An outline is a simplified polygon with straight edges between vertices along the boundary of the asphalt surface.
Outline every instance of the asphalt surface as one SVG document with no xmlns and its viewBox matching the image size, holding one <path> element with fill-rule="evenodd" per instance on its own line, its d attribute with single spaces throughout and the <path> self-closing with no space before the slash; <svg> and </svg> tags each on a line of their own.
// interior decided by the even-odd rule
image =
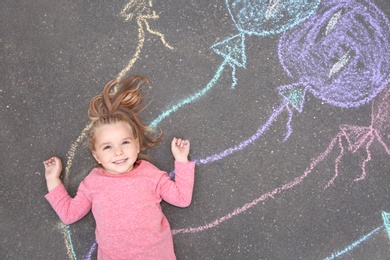
<svg viewBox="0 0 390 260">
<path fill-rule="evenodd" d="M 345 1 L 341 8 L 331 1 L 309 1 L 308 8 L 290 3 L 291 19 L 286 19 L 287 1 L 268 3 L 268 10 L 261 16 L 253 10 L 266 4 L 234 5 L 235 1 L 138 1 L 126 10 L 126 4 L 133 1 L 24 1 L 2 0 L 0 4 L 1 83 L 0 96 L 1 135 L 0 224 L 0 259 L 96 259 L 96 246 L 94 242 L 94 221 L 91 214 L 73 225 L 63 226 L 45 198 L 46 188 L 42 161 L 52 156 L 60 156 L 64 165 L 63 179 L 70 194 L 74 195 L 80 182 L 95 165 L 82 134 L 88 123 L 87 110 L 90 99 L 101 91 L 105 84 L 112 79 L 126 75 L 142 74 L 150 78 L 151 84 L 144 87 L 145 101 L 149 105 L 142 115 L 143 119 L 164 131 L 164 140 L 157 149 L 149 152 L 158 167 L 170 173 L 174 164 L 168 145 L 173 135 L 191 140 L 191 158 L 197 162 L 194 196 L 190 208 L 180 209 L 163 203 L 163 210 L 170 221 L 174 236 L 175 249 L 178 259 L 324 259 L 328 257 L 342 259 L 388 259 L 390 252 L 390 238 L 385 213 L 390 211 L 390 153 L 389 34 L 390 4 L 389 0 L 361 1 Z M 318 27 L 317 36 L 308 33 Z"/>
</svg>

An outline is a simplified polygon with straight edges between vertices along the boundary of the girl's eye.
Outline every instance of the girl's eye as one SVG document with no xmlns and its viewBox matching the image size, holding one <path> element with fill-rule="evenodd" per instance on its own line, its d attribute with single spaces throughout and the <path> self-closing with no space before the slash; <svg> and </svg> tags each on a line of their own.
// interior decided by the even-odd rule
<svg viewBox="0 0 390 260">
<path fill-rule="evenodd" d="M 123 144 L 130 144 L 130 141 L 124 141 Z"/>
<path fill-rule="evenodd" d="M 104 145 L 103 150 L 107 150 L 111 148 L 111 146 L 105 146 Z"/>
</svg>

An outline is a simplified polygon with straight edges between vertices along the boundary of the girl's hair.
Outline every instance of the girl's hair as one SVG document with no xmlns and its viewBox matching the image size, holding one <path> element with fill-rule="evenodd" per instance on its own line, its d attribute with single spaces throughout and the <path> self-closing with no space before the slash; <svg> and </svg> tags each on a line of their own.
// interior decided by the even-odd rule
<svg viewBox="0 0 390 260">
<path fill-rule="evenodd" d="M 132 130 L 134 137 L 138 139 L 141 152 L 146 149 L 153 148 L 161 141 L 162 135 L 162 131 L 156 136 L 151 136 L 154 131 L 142 123 L 138 115 L 145 107 L 140 105 L 142 98 L 141 90 L 140 88 L 143 83 L 149 84 L 149 80 L 143 76 L 134 76 L 123 79 L 118 79 L 110 81 L 104 88 L 102 93 L 96 96 L 91 100 L 88 111 L 88 116 L 92 123 L 89 133 L 89 145 L 91 150 L 95 151 L 95 129 L 104 125 L 120 122 L 125 122 L 129 124 Z M 143 154 L 139 153 L 138 159 L 150 159 L 149 157 Z M 118 87 L 116 91 L 114 90 Z"/>
</svg>

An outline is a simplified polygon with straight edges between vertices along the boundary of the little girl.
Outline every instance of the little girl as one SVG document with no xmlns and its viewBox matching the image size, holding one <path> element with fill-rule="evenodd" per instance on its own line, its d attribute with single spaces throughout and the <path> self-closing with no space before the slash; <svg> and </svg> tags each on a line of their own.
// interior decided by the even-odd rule
<svg viewBox="0 0 390 260">
<path fill-rule="evenodd" d="M 53 157 L 44 162 L 46 183 L 49 192 L 45 197 L 65 224 L 70 224 L 82 219 L 91 209 L 96 222 L 96 238 L 98 245 L 98 259 L 176 259 L 174 252 L 172 236 L 169 224 L 161 209 L 160 202 L 163 200 L 173 205 L 181 207 L 188 207 L 191 201 L 194 182 L 194 173 L 195 163 L 188 161 L 190 145 L 189 141 L 175 138 L 171 141 L 171 148 L 175 161 L 175 181 L 171 180 L 166 172 L 160 170 L 146 160 L 146 156 L 139 153 L 147 148 L 153 148 L 161 139 L 161 134 L 156 137 L 148 136 L 152 131 L 139 120 L 138 113 L 142 110 L 140 103 L 142 99 L 140 87 L 143 83 L 149 83 L 145 77 L 136 76 L 121 80 L 114 80 L 107 84 L 101 94 L 94 97 L 90 104 L 88 115 L 93 124 L 89 133 L 89 143 L 91 151 L 99 166 L 93 169 L 87 177 L 81 182 L 75 197 L 71 198 L 68 194 L 60 178 L 62 170 L 62 164 L 59 158 Z M 112 92 L 112 88 L 119 85 L 118 91 Z"/>
</svg>

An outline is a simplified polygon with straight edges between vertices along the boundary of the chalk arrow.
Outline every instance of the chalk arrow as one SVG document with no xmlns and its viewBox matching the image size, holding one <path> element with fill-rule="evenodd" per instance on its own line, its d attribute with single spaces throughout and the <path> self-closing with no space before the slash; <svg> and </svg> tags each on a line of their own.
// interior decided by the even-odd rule
<svg viewBox="0 0 390 260">
<path fill-rule="evenodd" d="M 353 152 L 353 153 L 357 151 L 360 147 L 366 143 L 367 137 L 371 134 L 372 130 L 372 128 L 363 126 L 343 125 L 341 125 L 340 128 L 342 131 L 348 142 L 348 147 L 349 151 Z"/>
<path fill-rule="evenodd" d="M 278 90 L 279 94 L 284 98 L 285 103 L 291 104 L 297 111 L 302 112 L 303 108 L 304 100 L 308 86 L 304 84 L 296 83 L 297 84 L 288 85 L 279 87 Z"/>
<path fill-rule="evenodd" d="M 233 37 L 227 39 L 221 42 L 219 42 L 215 44 L 211 47 L 216 53 L 222 56 L 229 61 L 229 63 L 233 64 L 240 67 L 245 67 L 246 63 L 245 48 L 244 40 L 245 40 L 244 34 L 240 34 Z"/>
<path fill-rule="evenodd" d="M 237 79 L 235 75 L 236 66 L 240 67 L 245 68 L 246 64 L 245 44 L 244 43 L 245 39 L 244 34 L 239 34 L 223 41 L 215 44 L 211 47 L 217 54 L 222 56 L 229 64 L 232 68 L 232 76 L 233 82 L 231 88 L 234 88 L 237 84 Z"/>
</svg>

